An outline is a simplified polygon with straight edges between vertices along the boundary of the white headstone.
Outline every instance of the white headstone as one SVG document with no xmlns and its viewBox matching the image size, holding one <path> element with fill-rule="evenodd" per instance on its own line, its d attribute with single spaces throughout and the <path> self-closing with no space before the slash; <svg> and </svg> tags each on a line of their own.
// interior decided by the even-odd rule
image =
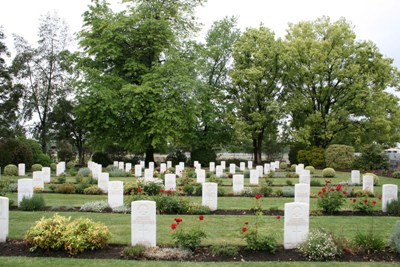
<svg viewBox="0 0 400 267">
<path fill-rule="evenodd" d="M 163 163 L 161 163 L 160 166 L 160 173 L 165 173 L 167 169 L 167 164 Z"/>
<path fill-rule="evenodd" d="M 258 170 L 254 169 L 250 169 L 250 184 L 254 185 L 258 185 L 259 181 L 259 174 Z"/>
<path fill-rule="evenodd" d="M 165 190 L 170 190 L 175 191 L 176 189 L 176 175 L 174 174 L 165 174 Z"/>
<path fill-rule="evenodd" d="M 217 209 L 218 189 L 218 184 L 216 183 L 203 183 L 202 188 L 202 206 L 206 206 L 210 208 L 211 211 L 213 211 Z"/>
<path fill-rule="evenodd" d="M 222 166 L 218 165 L 216 167 L 216 177 L 222 177 L 223 173 L 223 169 Z"/>
<path fill-rule="evenodd" d="M 271 169 L 270 164 L 266 163 L 264 165 L 264 174 L 266 175 L 270 173 Z"/>
<path fill-rule="evenodd" d="M 221 161 L 220 166 L 222 167 L 223 171 L 226 169 L 226 162 L 225 161 Z"/>
<path fill-rule="evenodd" d="M 42 170 L 44 183 L 50 183 L 51 179 L 51 168 L 49 167 L 42 167 Z"/>
<path fill-rule="evenodd" d="M 98 187 L 104 191 L 106 194 L 108 191 L 109 175 L 109 173 L 104 173 L 102 172 L 98 174 Z"/>
<path fill-rule="evenodd" d="M 363 190 L 367 190 L 373 193 L 374 191 L 374 180 L 373 176 L 369 175 L 364 175 L 363 178 L 362 186 Z"/>
<path fill-rule="evenodd" d="M 248 169 L 252 169 L 253 167 L 253 162 L 252 161 L 248 161 L 247 163 Z"/>
<path fill-rule="evenodd" d="M 154 173 L 154 162 L 149 162 L 149 169 L 153 170 Z"/>
<path fill-rule="evenodd" d="M 210 162 L 209 165 L 209 171 L 211 172 L 215 172 L 215 162 Z"/>
<path fill-rule="evenodd" d="M 134 201 L 131 204 L 131 245 L 133 246 L 139 244 L 149 247 L 156 247 L 156 202 L 152 201 L 144 200 Z"/>
<path fill-rule="evenodd" d="M 246 163 L 244 162 L 240 162 L 240 168 L 239 166 L 240 170 L 241 171 L 245 171 L 246 167 Z"/>
<path fill-rule="evenodd" d="M 90 168 L 92 172 L 92 177 L 97 180 L 98 178 L 99 173 L 103 172 L 102 171 L 102 166 L 103 165 L 99 164 L 93 162 L 90 167 Z"/>
<path fill-rule="evenodd" d="M 175 174 L 177 177 L 181 177 L 182 175 L 183 170 L 182 165 L 176 165 L 175 168 Z"/>
<path fill-rule="evenodd" d="M 301 183 L 299 184 L 295 184 L 295 202 L 299 202 L 303 203 L 310 204 L 310 185 L 305 183 Z"/>
<path fill-rule="evenodd" d="M 167 169 L 171 168 L 172 166 L 172 161 L 167 161 Z"/>
<path fill-rule="evenodd" d="M 295 171 L 296 174 L 301 175 L 302 171 L 303 173 L 304 168 L 304 164 L 300 164 L 296 166 Z"/>
<path fill-rule="evenodd" d="M 275 161 L 275 165 L 276 169 L 280 169 L 280 161 Z M 304 163 L 303 165 L 303 170 L 304 168 Z"/>
<path fill-rule="evenodd" d="M 387 204 L 394 200 L 397 200 L 398 198 L 398 185 L 392 184 L 386 184 L 382 186 L 382 210 L 383 212 L 387 212 Z"/>
<path fill-rule="evenodd" d="M 305 166 L 303 163 L 299 163 L 298 165 L 300 168 L 300 170 L 304 170 Z"/>
<path fill-rule="evenodd" d="M 352 170 L 351 173 L 351 182 L 355 184 L 360 184 L 360 171 L 358 170 Z"/>
<path fill-rule="evenodd" d="M 264 173 L 264 169 L 262 165 L 257 165 L 256 168 L 257 172 L 258 170 L 259 177 L 263 177 Z"/>
<path fill-rule="evenodd" d="M 142 166 L 140 164 L 136 164 L 138 165 L 135 165 L 135 177 L 142 177 Z"/>
<path fill-rule="evenodd" d="M 125 166 L 125 170 L 126 172 L 130 172 L 132 168 L 132 163 L 126 163 Z"/>
<path fill-rule="evenodd" d="M 25 164 L 23 163 L 19 163 L 18 166 L 18 176 L 25 176 Z"/>
<path fill-rule="evenodd" d="M 185 163 L 183 162 L 179 162 L 179 167 L 180 165 L 182 172 L 185 168 Z"/>
<path fill-rule="evenodd" d="M 31 179 L 18 179 L 18 208 L 20 204 L 24 197 L 27 198 L 31 198 L 33 195 L 33 180 Z"/>
<path fill-rule="evenodd" d="M 205 170 L 201 169 L 200 170 L 196 170 L 196 177 L 197 183 L 205 183 L 206 174 Z"/>
<path fill-rule="evenodd" d="M 147 181 L 152 180 L 153 178 L 153 170 L 149 169 L 145 169 L 144 172 L 144 180 Z"/>
<path fill-rule="evenodd" d="M 119 162 L 118 164 L 118 168 L 121 170 L 124 170 L 124 162 Z"/>
<path fill-rule="evenodd" d="M 0 197 L 0 243 L 2 243 L 6 242 L 9 230 L 9 199 L 5 197 Z"/>
<path fill-rule="evenodd" d="M 310 180 L 311 176 L 310 174 L 310 170 L 303 170 L 299 175 L 299 183 L 310 184 Z"/>
<path fill-rule="evenodd" d="M 233 193 L 236 194 L 241 194 L 244 189 L 244 175 L 240 174 L 235 174 L 237 175 L 233 175 Z"/>
<path fill-rule="evenodd" d="M 59 176 L 65 172 L 65 162 L 59 162 L 58 164 L 57 162 L 56 169 L 56 176 Z"/>
<path fill-rule="evenodd" d="M 44 188 L 44 184 L 43 175 L 42 171 L 35 171 L 32 173 L 33 187 L 34 188 L 40 188 L 42 191 Z"/>
<path fill-rule="evenodd" d="M 270 165 L 270 171 L 275 172 L 276 171 L 276 167 L 275 162 L 271 162 Z"/>
<path fill-rule="evenodd" d="M 108 184 L 108 203 L 110 207 L 114 209 L 114 208 L 118 207 L 123 206 L 124 202 L 123 201 L 123 182 L 121 181 L 110 181 Z"/>
<path fill-rule="evenodd" d="M 140 161 L 141 168 L 144 169 L 145 169 L 145 161 Z"/>
<path fill-rule="evenodd" d="M 119 162 L 117 161 L 113 161 L 113 166 L 117 168 L 119 167 Z"/>
<path fill-rule="evenodd" d="M 286 203 L 284 213 L 284 249 L 292 249 L 296 248 L 299 244 L 303 242 L 308 238 L 309 226 L 309 205 L 304 203 L 296 202 Z"/>
<path fill-rule="evenodd" d="M 197 166 L 199 163 L 199 161 L 194 161 L 194 168 L 197 168 Z"/>
<path fill-rule="evenodd" d="M 236 165 L 234 164 L 230 164 L 229 167 L 229 171 L 231 174 L 235 174 L 236 170 Z"/>
</svg>

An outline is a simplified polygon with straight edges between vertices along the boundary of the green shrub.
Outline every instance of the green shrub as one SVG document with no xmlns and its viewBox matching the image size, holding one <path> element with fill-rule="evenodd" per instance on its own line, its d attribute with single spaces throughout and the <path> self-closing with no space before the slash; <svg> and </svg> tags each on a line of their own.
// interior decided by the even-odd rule
<svg viewBox="0 0 400 267">
<path fill-rule="evenodd" d="M 56 171 L 57 165 L 56 163 L 51 163 L 50 165 L 51 171 Z"/>
<path fill-rule="evenodd" d="M 149 181 L 142 183 L 144 184 L 139 184 L 139 187 L 141 187 L 145 193 L 151 196 L 160 194 L 160 190 L 163 186 L 163 181 L 158 179 L 157 180 Z"/>
<path fill-rule="evenodd" d="M 287 170 L 288 168 L 288 164 L 285 162 L 280 162 L 280 164 L 279 169 L 283 170 Z"/>
<path fill-rule="evenodd" d="M 11 192 L 17 192 L 18 190 L 18 183 L 12 182 L 8 185 L 8 191 Z"/>
<path fill-rule="evenodd" d="M 310 186 L 321 186 L 322 185 L 320 180 L 315 179 L 311 179 L 310 182 Z"/>
<path fill-rule="evenodd" d="M 332 185 L 328 182 L 318 193 L 317 203 L 319 207 L 321 207 L 325 213 L 329 214 L 333 214 L 338 212 L 340 209 L 345 203 L 346 199 L 346 195 L 341 184 L 337 185 L 336 187 Z"/>
<path fill-rule="evenodd" d="M 371 201 L 369 199 L 363 198 L 365 199 L 358 199 L 358 202 L 355 198 L 352 203 L 352 207 L 354 211 L 358 211 L 366 214 L 369 215 L 373 214 L 374 208 L 377 202 L 375 200 Z M 355 200 L 357 201 L 354 201 Z"/>
<path fill-rule="evenodd" d="M 297 165 L 298 164 L 292 164 L 290 167 L 290 171 L 293 172 L 295 172 Z"/>
<path fill-rule="evenodd" d="M 43 166 L 40 164 L 34 164 L 31 166 L 31 170 L 32 172 L 37 171 L 41 171 Z"/>
<path fill-rule="evenodd" d="M 366 171 L 375 170 L 388 169 L 388 161 L 389 163 L 388 157 L 384 152 L 383 148 L 379 145 L 375 144 L 367 144 L 362 147 L 360 151 L 361 155 L 356 157 L 354 161 L 353 167 L 354 169 L 363 170 L 368 170 Z"/>
<path fill-rule="evenodd" d="M 396 178 L 396 179 L 400 178 L 400 171 L 394 171 L 392 175 L 392 178 Z"/>
<path fill-rule="evenodd" d="M 96 185 L 92 185 L 84 189 L 84 194 L 91 195 L 98 195 L 105 194 L 103 193 L 105 192 Z"/>
<path fill-rule="evenodd" d="M 334 144 L 336 145 L 330 145 L 325 151 L 325 159 L 326 165 L 327 167 L 345 169 L 350 169 L 353 165 L 355 149 L 351 146 L 343 145 L 338 145 Z"/>
<path fill-rule="evenodd" d="M 365 233 L 358 231 L 355 236 L 353 241 L 360 251 L 362 251 L 368 253 L 374 253 L 378 252 L 383 251 L 386 245 L 386 243 L 382 237 L 373 230 L 372 226 L 369 231 Z"/>
<path fill-rule="evenodd" d="M 289 186 L 293 186 L 293 182 L 291 180 L 287 179 L 286 181 L 286 185 Z"/>
<path fill-rule="evenodd" d="M 272 187 L 266 186 L 264 185 L 258 188 L 258 193 L 263 195 L 264 196 L 269 196 L 271 195 L 273 191 Z"/>
<path fill-rule="evenodd" d="M 294 188 L 289 186 L 286 186 L 282 188 L 282 196 L 285 197 L 294 197 L 295 193 L 294 195 Z"/>
<path fill-rule="evenodd" d="M 278 245 L 276 239 L 272 236 L 264 234 L 259 233 L 256 229 L 252 229 L 244 231 L 242 228 L 243 237 L 245 240 L 247 244 L 246 248 L 250 250 L 257 251 L 263 251 L 271 253 L 275 253 L 275 251 Z"/>
<path fill-rule="evenodd" d="M 340 255 L 341 251 L 336 244 L 333 237 L 329 234 L 322 230 L 314 230 L 309 233 L 308 239 L 299 246 L 299 250 L 306 256 L 308 260 L 313 261 L 323 261 L 332 260 Z"/>
<path fill-rule="evenodd" d="M 64 249 L 71 255 L 75 255 L 82 252 L 86 250 L 93 250 L 102 248 L 107 245 L 108 240 L 110 239 L 111 235 L 107 227 L 103 224 L 94 222 L 89 219 L 85 218 L 80 218 L 68 224 L 64 233 L 63 237 L 64 245 Z"/>
<path fill-rule="evenodd" d="M 78 194 L 84 194 L 84 190 L 90 186 L 89 184 L 85 183 L 80 183 L 76 184 L 75 188 L 75 192 Z"/>
<path fill-rule="evenodd" d="M 89 174 L 90 176 L 92 172 L 91 171 L 89 168 L 83 167 L 85 168 L 80 168 L 78 172 L 77 176 L 84 177 L 89 177 Z"/>
<path fill-rule="evenodd" d="M 138 259 L 143 258 L 146 248 L 144 245 L 140 244 L 137 244 L 133 246 L 129 246 L 124 248 L 122 253 L 124 257 L 124 258 L 131 259 Z"/>
<path fill-rule="evenodd" d="M 122 170 L 118 168 L 115 167 L 109 171 L 109 177 L 126 177 L 130 176 L 130 172 L 125 172 L 125 170 Z"/>
<path fill-rule="evenodd" d="M 97 151 L 93 153 L 92 157 L 92 161 L 96 162 L 96 163 L 100 164 L 104 167 L 109 165 L 113 163 L 113 161 L 109 158 L 108 154 L 103 152 Z"/>
<path fill-rule="evenodd" d="M 183 198 L 171 195 L 171 196 L 163 194 L 159 194 L 161 195 L 156 195 L 151 198 L 156 202 L 156 207 L 157 211 L 161 214 L 182 214 L 188 211 L 189 205 L 189 201 Z"/>
<path fill-rule="evenodd" d="M 73 161 L 68 161 L 66 165 L 67 169 L 70 170 L 74 168 L 75 168 L 75 164 L 77 164 Z"/>
<path fill-rule="evenodd" d="M 31 166 L 33 161 L 32 151 L 30 147 L 24 140 L 16 139 L 10 138 L 12 139 L 5 139 L 1 138 L 0 143 L 0 166 L 5 166 L 11 164 L 17 165 L 20 163 L 24 163 L 28 166 Z"/>
<path fill-rule="evenodd" d="M 336 173 L 334 169 L 332 168 L 325 168 L 324 170 L 323 168 L 322 175 L 325 178 L 331 178 L 335 177 Z"/>
<path fill-rule="evenodd" d="M 60 215 L 56 214 L 53 217 L 46 219 L 43 217 L 38 221 L 37 221 L 35 226 L 31 227 L 27 232 L 25 236 L 25 239 L 30 246 L 30 251 L 34 251 L 39 248 L 45 250 L 59 250 L 63 248 L 64 242 L 63 237 L 66 230 L 67 225 L 71 219 Z"/>
<path fill-rule="evenodd" d="M 352 190 L 350 194 L 351 197 L 374 197 L 374 194 L 369 190 L 355 189 L 357 190 Z"/>
<path fill-rule="evenodd" d="M 69 194 L 74 194 L 75 192 L 75 185 L 72 183 L 64 183 L 66 184 L 62 184 L 58 185 L 55 191 L 56 193 Z"/>
<path fill-rule="evenodd" d="M 67 174 L 63 173 L 62 174 L 56 177 L 57 182 L 60 184 L 65 183 L 66 181 L 66 175 Z"/>
<path fill-rule="evenodd" d="M 315 168 L 312 166 L 307 166 L 306 165 L 305 170 L 309 170 L 310 172 L 310 174 L 315 174 Z"/>
<path fill-rule="evenodd" d="M 299 150 L 297 154 L 297 161 L 306 165 L 310 165 L 318 167 L 324 167 L 325 165 L 325 154 L 324 156 L 325 151 L 323 148 L 313 147 L 313 148 L 306 150 Z"/>
<path fill-rule="evenodd" d="M 299 174 L 298 174 L 294 172 L 289 172 L 287 173 L 286 174 L 286 178 L 299 178 Z"/>
<path fill-rule="evenodd" d="M 396 199 L 398 200 L 393 200 L 387 203 L 387 213 L 391 214 L 389 215 L 400 216 L 400 199 Z"/>
<path fill-rule="evenodd" d="M 201 204 L 193 203 L 195 204 L 191 203 L 188 205 L 188 209 L 187 213 L 193 215 L 201 215 L 210 214 L 211 212 L 210 208 L 207 206 L 202 206 Z"/>
<path fill-rule="evenodd" d="M 41 195 L 37 195 L 35 194 L 30 198 L 23 197 L 22 201 L 20 203 L 20 209 L 24 211 L 39 211 L 44 209 L 45 207 L 45 203 L 44 199 Z"/>
<path fill-rule="evenodd" d="M 224 244 L 220 244 L 212 245 L 211 247 L 211 251 L 213 255 L 218 256 L 234 257 L 234 256 L 238 255 L 239 249 L 237 246 L 225 243 Z"/>
<path fill-rule="evenodd" d="M 112 211 L 112 210 L 107 201 L 95 201 L 93 202 L 87 202 L 82 205 L 80 209 L 80 211 L 87 212 L 100 212 L 98 213 L 104 212 L 108 212 Z"/>
<path fill-rule="evenodd" d="M 4 167 L 4 175 L 11 176 L 18 176 L 18 167 L 16 165 L 10 164 Z"/>
<path fill-rule="evenodd" d="M 135 182 L 126 182 L 128 183 L 124 183 L 124 195 L 128 195 L 133 194 L 137 191 L 138 187 L 137 183 Z"/>
<path fill-rule="evenodd" d="M 35 161 L 34 162 L 34 163 L 39 164 L 43 166 L 50 166 L 52 162 L 52 161 L 49 155 L 42 153 L 40 154 L 38 154 Z"/>
<path fill-rule="evenodd" d="M 390 238 L 390 246 L 392 246 L 395 250 L 396 252 L 400 254 L 400 220 L 396 221 L 392 234 Z"/>
<path fill-rule="evenodd" d="M 217 158 L 217 156 L 214 150 L 210 148 L 204 147 L 202 148 L 193 150 L 191 153 L 191 160 L 192 162 L 197 161 L 200 163 L 202 167 L 207 167 L 209 166 L 209 162 L 215 162 Z"/>
</svg>

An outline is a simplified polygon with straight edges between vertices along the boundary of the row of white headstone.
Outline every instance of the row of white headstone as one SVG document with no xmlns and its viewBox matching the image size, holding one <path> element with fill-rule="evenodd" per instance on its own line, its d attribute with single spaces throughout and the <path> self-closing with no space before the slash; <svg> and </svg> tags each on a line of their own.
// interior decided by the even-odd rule
<svg viewBox="0 0 400 267">
<path fill-rule="evenodd" d="M 56 175 L 59 176 L 64 173 L 66 169 L 66 165 L 65 162 L 59 162 L 56 166 Z M 46 182 L 50 182 L 50 175 L 51 171 L 50 167 L 43 167 L 42 170 L 45 181 Z M 18 176 L 25 176 L 26 174 L 26 167 L 24 163 L 19 163 L 18 166 Z"/>
</svg>

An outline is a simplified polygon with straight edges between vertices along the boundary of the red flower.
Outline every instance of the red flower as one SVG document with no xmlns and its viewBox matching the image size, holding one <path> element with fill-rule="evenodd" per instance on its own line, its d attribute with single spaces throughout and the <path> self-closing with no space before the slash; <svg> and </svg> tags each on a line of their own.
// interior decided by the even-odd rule
<svg viewBox="0 0 400 267">
<path fill-rule="evenodd" d="M 326 188 L 322 188 L 322 192 L 325 193 L 326 192 Z"/>
<path fill-rule="evenodd" d="M 171 193 L 172 193 L 172 190 L 170 189 L 166 192 Z"/>
<path fill-rule="evenodd" d="M 263 196 L 260 194 L 256 194 L 255 197 L 257 199 L 259 199 Z"/>
<path fill-rule="evenodd" d="M 342 186 L 341 184 L 338 184 L 336 190 L 339 191 L 341 190 Z"/>
<path fill-rule="evenodd" d="M 376 205 L 377 202 L 374 200 L 372 202 L 373 205 Z"/>
<path fill-rule="evenodd" d="M 182 218 L 175 218 L 174 220 L 179 224 L 181 221 L 182 223 Z"/>
<path fill-rule="evenodd" d="M 160 193 L 163 193 L 164 191 L 164 189 L 162 187 L 160 190 Z"/>
<path fill-rule="evenodd" d="M 137 190 L 138 193 L 141 193 L 142 191 L 141 187 L 140 189 L 139 187 Z"/>
<path fill-rule="evenodd" d="M 202 220 L 200 221 L 204 220 L 204 216 L 202 215 L 201 215 L 199 216 L 199 220 Z"/>
<path fill-rule="evenodd" d="M 278 215 L 277 217 L 276 215 L 276 219 L 280 219 L 282 217 Z"/>
<path fill-rule="evenodd" d="M 318 195 L 321 195 L 323 193 L 320 191 L 319 190 Z"/>
<path fill-rule="evenodd" d="M 343 191 L 343 194 L 346 195 L 348 194 L 347 191 Z"/>
<path fill-rule="evenodd" d="M 242 230 L 243 233 L 247 231 L 247 228 L 245 227 L 243 227 Z"/>
<path fill-rule="evenodd" d="M 383 197 L 381 195 L 377 195 L 377 197 L 379 200 Z"/>
<path fill-rule="evenodd" d="M 336 190 L 332 187 L 331 189 L 330 187 L 330 191 L 334 191 Z"/>
<path fill-rule="evenodd" d="M 180 187 L 177 189 L 180 191 L 182 191 L 182 188 Z"/>
<path fill-rule="evenodd" d="M 171 229 L 174 230 L 177 228 L 177 224 L 173 223 L 172 225 L 171 223 Z"/>
<path fill-rule="evenodd" d="M 368 203 L 368 200 L 366 199 L 365 198 L 364 203 Z"/>
</svg>

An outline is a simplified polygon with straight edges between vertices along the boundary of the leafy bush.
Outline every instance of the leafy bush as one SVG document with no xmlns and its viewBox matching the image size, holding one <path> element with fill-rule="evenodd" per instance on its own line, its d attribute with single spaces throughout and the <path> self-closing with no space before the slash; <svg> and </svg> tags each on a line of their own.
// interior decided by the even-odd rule
<svg viewBox="0 0 400 267">
<path fill-rule="evenodd" d="M 8 191 L 11 192 L 17 192 L 18 190 L 18 183 L 13 182 L 9 184 L 8 187 Z"/>
<path fill-rule="evenodd" d="M 143 191 L 146 193 L 151 196 L 160 194 L 160 190 L 163 186 L 164 185 L 162 180 L 158 179 L 154 179 L 153 181 L 148 181 L 137 184 L 143 189 Z"/>
<path fill-rule="evenodd" d="M 350 194 L 351 197 L 374 197 L 374 195 L 370 190 L 366 190 L 359 189 L 355 190 L 352 190 Z"/>
<path fill-rule="evenodd" d="M 137 244 L 133 246 L 129 246 L 124 248 L 122 253 L 124 257 L 124 258 L 131 259 L 138 259 L 143 258 L 146 248 L 144 245 L 140 244 Z"/>
<path fill-rule="evenodd" d="M 64 183 L 66 184 L 62 184 L 58 185 L 55 191 L 56 193 L 69 194 L 74 194 L 75 192 L 75 185 L 72 183 Z"/>
<path fill-rule="evenodd" d="M 315 174 L 315 168 L 312 166 L 307 166 L 306 165 L 305 170 L 309 170 L 310 172 L 310 174 Z"/>
<path fill-rule="evenodd" d="M 35 159 L 34 163 L 39 164 L 43 166 L 51 166 L 49 165 L 53 162 L 52 161 L 49 155 L 42 153 L 40 154 L 38 154 L 36 160 Z"/>
<path fill-rule="evenodd" d="M 333 237 L 329 234 L 324 231 L 320 230 L 315 230 L 310 232 L 306 241 L 299 245 L 299 249 L 309 260 L 314 261 L 323 261 L 332 260 L 338 256 L 339 256 L 341 251 L 335 243 Z"/>
<path fill-rule="evenodd" d="M 173 230 L 172 236 L 173 242 L 181 248 L 186 249 L 192 251 L 194 251 L 200 246 L 202 239 L 206 238 L 206 236 L 205 232 L 200 229 L 199 227 L 192 229 L 183 229 L 182 224 L 182 219 L 180 218 L 175 218 L 176 224 L 175 223 L 171 225 L 172 230 Z"/>
<path fill-rule="evenodd" d="M 247 244 L 246 248 L 250 250 L 257 251 L 263 251 L 267 252 L 274 253 L 278 245 L 276 239 L 272 236 L 267 235 L 259 233 L 256 225 L 253 229 L 249 229 L 247 225 L 246 226 L 242 228 L 242 233 L 245 240 Z"/>
<path fill-rule="evenodd" d="M 172 163 L 174 166 L 179 164 L 179 162 L 187 162 L 187 158 L 185 154 L 182 150 L 177 150 L 173 152 L 169 154 L 168 153 L 166 160 L 168 161 L 172 161 Z"/>
<path fill-rule="evenodd" d="M 367 144 L 362 147 L 360 151 L 361 155 L 356 157 L 354 161 L 353 167 L 354 169 L 363 170 L 375 170 L 388 169 L 388 157 L 384 152 L 384 151 L 380 145 L 374 144 Z"/>
<path fill-rule="evenodd" d="M 294 188 L 289 186 L 286 186 L 282 188 L 282 196 L 285 197 L 294 197 L 295 193 L 294 195 Z"/>
<path fill-rule="evenodd" d="M 23 197 L 22 201 L 20 203 L 20 209 L 24 211 L 39 211 L 44 209 L 45 207 L 45 203 L 44 199 L 41 195 L 37 195 L 35 194 L 30 198 Z"/>
<path fill-rule="evenodd" d="M 343 188 L 341 184 L 337 185 L 336 187 L 329 183 L 327 183 L 318 193 L 317 203 L 319 207 L 321 207 L 325 213 L 332 214 L 337 213 L 344 204 L 346 199 L 346 195 L 347 193 Z"/>
<path fill-rule="evenodd" d="M 60 184 L 65 183 L 66 179 L 66 175 L 67 174 L 63 173 L 62 174 L 56 177 L 57 182 Z"/>
<path fill-rule="evenodd" d="M 130 172 L 126 172 L 125 170 L 122 170 L 116 167 L 113 167 L 109 172 L 109 177 L 126 177 L 130 176 Z"/>
<path fill-rule="evenodd" d="M 93 186 L 90 186 L 84 189 L 84 194 L 91 195 L 99 195 L 104 194 L 104 191 L 101 189 L 96 185 L 91 185 Z"/>
<path fill-rule="evenodd" d="M 10 164 L 4 167 L 4 175 L 11 176 L 18 176 L 18 168 L 17 166 L 13 164 Z"/>
<path fill-rule="evenodd" d="M 50 165 L 51 171 L 56 171 L 57 165 L 56 163 L 51 163 Z"/>
<path fill-rule="evenodd" d="M 290 171 L 293 172 L 295 172 L 297 165 L 298 164 L 292 164 L 290 167 Z"/>
<path fill-rule="evenodd" d="M 400 178 L 400 171 L 395 171 L 394 173 L 393 171 L 392 178 L 398 178 L 396 179 Z"/>
<path fill-rule="evenodd" d="M 211 212 L 210 208 L 207 206 L 202 206 L 201 204 L 195 203 L 189 203 L 187 213 L 193 215 L 199 215 L 210 214 Z"/>
<path fill-rule="evenodd" d="M 196 149 L 191 152 L 191 160 L 192 162 L 197 161 L 203 166 L 208 168 L 209 162 L 215 162 L 217 158 L 217 156 L 214 150 L 213 149 L 204 147 L 205 148 Z"/>
<path fill-rule="evenodd" d="M 75 164 L 77 164 L 73 161 L 68 161 L 66 165 L 67 169 L 69 170 L 75 168 Z"/>
<path fill-rule="evenodd" d="M 377 202 L 375 200 L 371 201 L 365 198 L 366 199 L 359 199 L 359 201 L 356 200 L 358 199 L 353 199 L 352 203 L 352 207 L 354 211 L 357 211 L 362 212 L 368 215 L 369 215 L 373 214 L 374 208 Z"/>
<path fill-rule="evenodd" d="M 287 170 L 288 168 L 288 164 L 285 162 L 280 162 L 280 164 L 279 169 L 283 170 Z"/>
<path fill-rule="evenodd" d="M 111 235 L 108 229 L 104 224 L 91 221 L 90 219 L 84 218 L 80 218 L 68 224 L 64 233 L 63 237 L 64 245 L 64 249 L 71 255 L 75 255 L 82 252 L 86 250 L 93 250 L 102 248 L 107 245 L 108 240 L 110 239 Z"/>
<path fill-rule="evenodd" d="M 113 161 L 109 158 L 108 154 L 103 152 L 97 151 L 93 153 L 92 157 L 92 161 L 93 161 L 97 163 L 102 165 L 103 167 L 108 166 L 108 165 L 113 163 Z"/>
<path fill-rule="evenodd" d="M 331 178 L 335 177 L 336 173 L 334 169 L 332 168 L 325 168 L 324 170 L 323 168 L 322 175 L 325 178 Z"/>
<path fill-rule="evenodd" d="M 353 165 L 355 149 L 351 146 L 343 145 L 338 145 L 334 144 L 336 145 L 330 145 L 325 151 L 325 158 L 326 166 L 333 168 L 348 169 L 350 169 Z"/>
<path fill-rule="evenodd" d="M 107 201 L 96 201 L 92 202 L 87 202 L 82 205 L 80 209 L 80 211 L 87 212 L 100 212 L 98 213 L 104 212 L 108 212 L 112 211 Z"/>
<path fill-rule="evenodd" d="M 294 172 L 288 172 L 287 174 L 286 172 L 286 177 L 289 178 L 299 178 L 299 174 L 298 174 Z"/>
<path fill-rule="evenodd" d="M 19 163 L 24 163 L 28 166 L 31 166 L 33 161 L 32 151 L 29 145 L 23 140 L 15 139 L 0 139 L 0 166 L 5 166 L 11 164 L 17 165 Z"/>
<path fill-rule="evenodd" d="M 400 216 L 400 199 L 396 199 L 398 200 L 393 200 L 387 203 L 387 213 L 391 214 L 389 215 Z"/>
<path fill-rule="evenodd" d="M 291 180 L 287 179 L 286 181 L 286 185 L 289 186 L 293 186 L 293 182 Z"/>
<path fill-rule="evenodd" d="M 223 256 L 232 257 L 237 255 L 239 251 L 239 249 L 237 246 L 225 243 L 226 244 L 222 244 L 212 245 L 211 247 L 211 251 L 213 255 L 218 256 Z"/>
<path fill-rule="evenodd" d="M 258 192 L 259 193 L 264 196 L 269 196 L 271 195 L 273 191 L 272 187 L 267 186 L 263 185 L 264 186 L 259 187 Z"/>
<path fill-rule="evenodd" d="M 89 177 L 89 174 L 90 176 L 92 172 L 91 171 L 89 168 L 83 167 L 85 168 L 80 168 L 78 172 L 77 176 L 84 177 Z"/>
<path fill-rule="evenodd" d="M 133 194 L 137 191 L 138 187 L 137 183 L 135 182 L 126 182 L 128 183 L 124 183 L 124 195 L 128 195 Z"/>
<path fill-rule="evenodd" d="M 308 150 L 299 150 L 297 154 L 297 162 L 302 163 L 306 165 L 310 165 L 318 167 L 324 167 L 325 165 L 325 155 L 324 157 L 325 150 L 322 148 L 316 147 L 314 147 Z"/>
<path fill-rule="evenodd" d="M 187 212 L 189 207 L 189 201 L 183 198 L 171 195 L 159 194 L 161 195 L 156 195 L 151 198 L 156 202 L 156 207 L 157 211 L 161 214 L 181 214 Z"/>
<path fill-rule="evenodd" d="M 75 188 L 75 192 L 78 194 L 84 194 L 84 190 L 90 186 L 89 184 L 85 183 L 80 183 L 76 184 Z"/>
<path fill-rule="evenodd" d="M 358 247 L 358 249 L 369 254 L 369 253 L 373 253 L 383 251 L 386 245 L 386 244 L 383 238 L 378 234 L 374 231 L 373 226 L 371 226 L 371 228 L 365 233 L 358 231 L 355 236 L 353 241 Z"/>
<path fill-rule="evenodd" d="M 310 186 L 321 186 L 322 185 L 320 180 L 315 179 L 311 179 L 310 182 Z"/>
<path fill-rule="evenodd" d="M 394 248 L 396 252 L 400 254 L 400 220 L 398 220 L 395 225 L 391 236 L 390 239 L 390 245 Z"/>
<path fill-rule="evenodd" d="M 34 164 L 31 166 L 31 170 L 32 172 L 37 171 L 41 171 L 43 166 L 40 164 Z"/>
</svg>

